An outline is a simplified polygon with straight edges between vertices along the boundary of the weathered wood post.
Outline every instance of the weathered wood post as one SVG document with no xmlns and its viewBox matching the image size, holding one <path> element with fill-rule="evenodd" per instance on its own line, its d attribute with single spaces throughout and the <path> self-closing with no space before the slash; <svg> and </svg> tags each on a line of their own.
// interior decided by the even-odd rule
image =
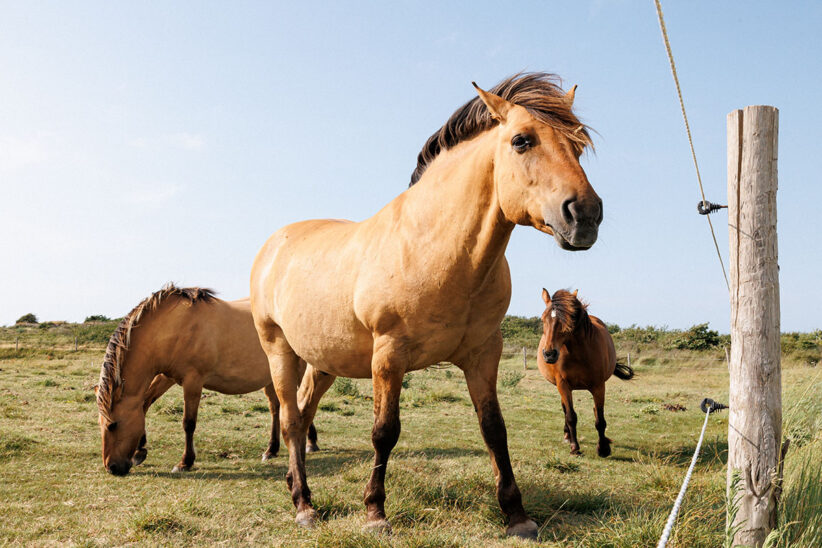
<svg viewBox="0 0 822 548">
<path fill-rule="evenodd" d="M 527 350 L 526 346 L 523 346 L 522 349 L 523 353 L 524 369 L 527 370 Z"/>
<path fill-rule="evenodd" d="M 778 275 L 776 222 L 778 110 L 770 106 L 749 106 L 730 113 L 727 118 L 730 290 L 731 316 L 730 389 L 728 444 L 729 448 L 727 478 L 729 492 L 733 472 L 738 471 L 741 478 L 736 496 L 739 510 L 732 525 L 740 527 L 734 538 L 734 544 L 760 547 L 775 524 L 777 504 L 781 489 L 782 429 L 780 339 L 780 300 Z"/>
</svg>

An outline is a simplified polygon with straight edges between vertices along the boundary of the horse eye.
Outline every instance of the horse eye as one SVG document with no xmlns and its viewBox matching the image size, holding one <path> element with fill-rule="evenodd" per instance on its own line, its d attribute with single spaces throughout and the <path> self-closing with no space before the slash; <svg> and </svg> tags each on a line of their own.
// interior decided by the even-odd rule
<svg viewBox="0 0 822 548">
<path fill-rule="evenodd" d="M 107 425 L 107 430 L 110 432 L 112 432 L 116 430 L 118 423 L 118 422 L 114 421 L 116 422 L 109 423 L 108 427 Z"/>
<path fill-rule="evenodd" d="M 513 137 L 511 142 L 512 146 L 517 153 L 522 153 L 532 146 L 532 141 L 530 137 L 522 134 L 518 134 Z"/>
</svg>

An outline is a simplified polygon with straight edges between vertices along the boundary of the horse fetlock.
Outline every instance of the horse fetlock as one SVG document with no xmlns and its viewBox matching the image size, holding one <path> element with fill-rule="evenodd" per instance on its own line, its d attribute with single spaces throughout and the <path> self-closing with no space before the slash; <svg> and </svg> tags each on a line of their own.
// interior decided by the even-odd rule
<svg viewBox="0 0 822 548">
<path fill-rule="evenodd" d="M 180 464 L 175 465 L 172 470 L 172 473 L 181 473 L 191 471 L 193 465 L 184 463 L 180 463 Z"/>
<path fill-rule="evenodd" d="M 536 540 L 538 535 L 539 530 L 537 524 L 532 520 L 526 518 L 526 520 L 521 522 L 509 525 L 506 530 L 506 535 L 521 538 L 528 540 Z"/>
<path fill-rule="evenodd" d="M 277 456 L 278 452 L 276 451 L 266 450 L 262 455 L 261 461 L 264 462 L 273 459 Z"/>
<path fill-rule="evenodd" d="M 320 451 L 320 449 L 316 442 L 312 442 L 310 439 L 306 444 L 306 453 L 314 453 Z"/>
</svg>

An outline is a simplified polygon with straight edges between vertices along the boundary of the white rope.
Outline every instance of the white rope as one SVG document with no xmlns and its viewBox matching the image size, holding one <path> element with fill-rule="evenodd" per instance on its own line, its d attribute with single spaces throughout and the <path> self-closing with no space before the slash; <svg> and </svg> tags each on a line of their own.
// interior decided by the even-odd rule
<svg viewBox="0 0 822 548">
<path fill-rule="evenodd" d="M 685 494 L 700 451 L 711 410 L 709 405 L 706 414 L 705 419 L 697 445 L 688 470 L 677 498 L 674 504 L 658 544 L 656 548 L 665 548 L 670 535 Z"/>
</svg>

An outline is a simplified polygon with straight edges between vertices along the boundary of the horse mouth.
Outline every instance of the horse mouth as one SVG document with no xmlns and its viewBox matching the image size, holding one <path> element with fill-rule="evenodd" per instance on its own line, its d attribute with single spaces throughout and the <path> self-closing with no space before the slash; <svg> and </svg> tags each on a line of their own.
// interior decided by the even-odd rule
<svg viewBox="0 0 822 548">
<path fill-rule="evenodd" d="M 564 236 L 557 230 L 553 230 L 553 233 L 555 240 L 561 249 L 569 251 L 582 251 L 590 249 L 593 245 L 593 243 L 586 245 L 581 245 L 583 246 L 573 244 Z"/>
</svg>

